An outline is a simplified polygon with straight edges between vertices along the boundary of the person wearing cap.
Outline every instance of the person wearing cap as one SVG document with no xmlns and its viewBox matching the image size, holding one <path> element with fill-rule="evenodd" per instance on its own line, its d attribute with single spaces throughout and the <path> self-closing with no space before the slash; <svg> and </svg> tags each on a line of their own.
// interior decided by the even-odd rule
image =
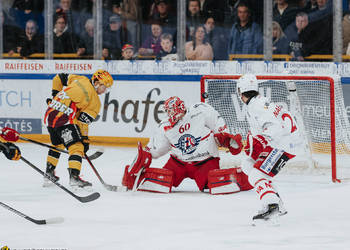
<svg viewBox="0 0 350 250">
<path fill-rule="evenodd" d="M 134 47 L 130 44 L 125 44 L 122 49 L 122 55 L 121 59 L 124 60 L 133 60 L 134 58 Z"/>
<path fill-rule="evenodd" d="M 120 16 L 116 14 L 113 15 L 109 17 L 109 22 L 108 29 L 104 30 L 103 33 L 103 49 L 102 54 L 104 58 L 104 59 L 117 60 L 121 58 L 122 46 L 123 44 L 128 43 L 127 39 L 125 39 L 130 37 L 130 33 L 124 28 L 122 26 L 122 21 Z"/>
</svg>

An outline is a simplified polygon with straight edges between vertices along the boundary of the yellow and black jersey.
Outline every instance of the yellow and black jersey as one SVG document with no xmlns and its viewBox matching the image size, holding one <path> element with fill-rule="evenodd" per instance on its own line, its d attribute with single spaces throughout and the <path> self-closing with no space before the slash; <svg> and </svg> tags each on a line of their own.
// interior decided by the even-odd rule
<svg viewBox="0 0 350 250">
<path fill-rule="evenodd" d="M 84 76 L 69 74 L 57 74 L 53 80 L 53 87 L 52 89 L 54 97 L 52 101 L 48 106 L 45 116 L 44 121 L 46 125 L 53 128 L 62 126 L 64 125 L 82 123 L 88 124 L 93 120 L 94 120 L 99 112 L 101 104 L 99 97 L 92 84 L 88 78 Z"/>
</svg>

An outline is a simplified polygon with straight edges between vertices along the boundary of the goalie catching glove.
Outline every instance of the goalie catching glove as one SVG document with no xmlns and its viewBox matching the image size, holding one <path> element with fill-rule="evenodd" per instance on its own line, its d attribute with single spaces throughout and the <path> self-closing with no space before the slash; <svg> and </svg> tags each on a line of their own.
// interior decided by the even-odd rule
<svg viewBox="0 0 350 250">
<path fill-rule="evenodd" d="M 218 145 L 219 146 L 228 148 L 232 155 L 236 155 L 240 153 L 242 149 L 243 145 L 242 144 L 242 138 L 240 134 L 234 135 L 225 132 L 221 132 L 221 133 L 214 134 L 214 136 Z"/>
</svg>

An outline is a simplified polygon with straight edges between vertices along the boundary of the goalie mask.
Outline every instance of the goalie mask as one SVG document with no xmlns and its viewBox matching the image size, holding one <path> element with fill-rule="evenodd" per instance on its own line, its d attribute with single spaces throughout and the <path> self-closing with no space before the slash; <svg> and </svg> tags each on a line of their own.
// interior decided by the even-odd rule
<svg viewBox="0 0 350 250">
<path fill-rule="evenodd" d="M 175 96 L 173 96 L 166 100 L 164 104 L 164 109 L 166 113 L 167 113 L 169 118 L 169 123 L 170 121 L 172 127 L 174 125 L 185 115 L 186 111 L 186 108 L 184 103 L 179 97 Z"/>
<path fill-rule="evenodd" d="M 243 93 L 250 91 L 257 91 L 258 93 L 258 81 L 255 75 L 249 74 L 245 74 L 240 77 L 237 82 L 237 92 L 240 97 Z"/>
</svg>

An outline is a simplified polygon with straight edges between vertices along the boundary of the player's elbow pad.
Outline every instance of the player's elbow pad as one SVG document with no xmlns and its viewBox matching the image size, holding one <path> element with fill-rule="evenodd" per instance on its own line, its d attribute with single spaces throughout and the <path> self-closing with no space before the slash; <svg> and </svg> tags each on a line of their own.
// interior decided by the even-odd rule
<svg viewBox="0 0 350 250">
<path fill-rule="evenodd" d="M 94 118 L 88 114 L 84 112 L 82 112 L 79 117 L 78 120 L 81 122 L 89 125 L 90 124 L 93 122 Z"/>
</svg>

